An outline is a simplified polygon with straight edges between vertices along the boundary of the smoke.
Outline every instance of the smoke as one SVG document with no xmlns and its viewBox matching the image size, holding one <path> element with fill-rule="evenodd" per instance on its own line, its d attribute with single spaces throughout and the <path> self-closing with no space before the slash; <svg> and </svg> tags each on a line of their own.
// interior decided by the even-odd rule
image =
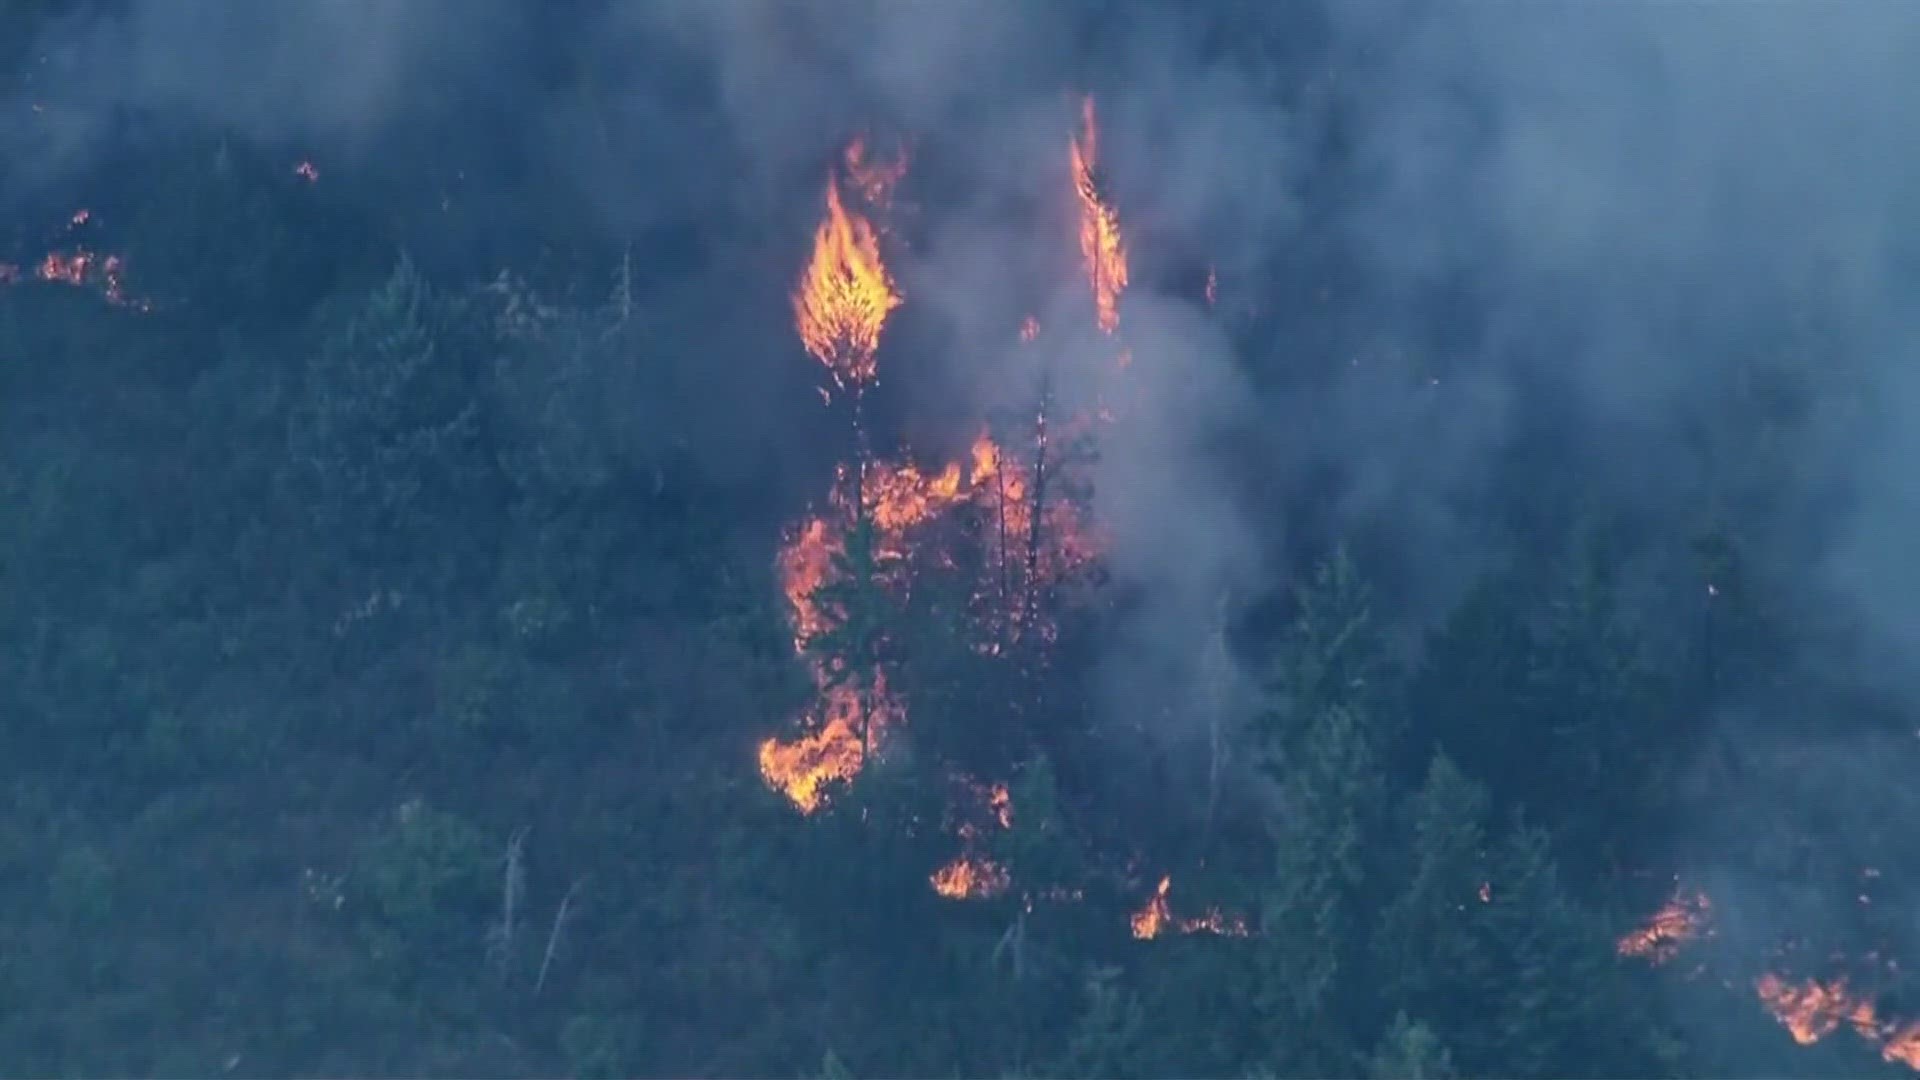
<svg viewBox="0 0 1920 1080">
<path fill-rule="evenodd" d="M 1909 547 L 1920 521 L 1911 477 L 1920 412 L 1911 285 L 1920 208 L 1920 159 L 1903 107 L 1920 53 L 1920 9 L 1894 4 L 1623 3 L 1474 3 L 1386 18 L 1372 5 L 1328 4 L 1342 48 L 1367 58 L 1350 96 L 1362 191 L 1344 216 L 1376 323 L 1390 339 L 1436 342 L 1435 298 L 1469 296 L 1470 328 L 1443 357 L 1442 387 L 1470 378 L 1500 408 L 1443 408 L 1425 415 L 1445 451 L 1426 481 L 1429 492 L 1471 492 L 1491 474 L 1501 449 L 1550 423 L 1569 449 L 1560 477 L 1592 504 L 1635 512 L 1678 531 L 1712 511 L 1732 516 L 1770 596 L 1781 598 L 1806 665 L 1890 699 L 1898 716 L 1920 704 L 1910 659 L 1920 639 L 1920 582 Z M 1902 803 L 1915 752 L 1910 730 L 1869 732 L 1858 701 L 1760 687 L 1730 688 L 1744 706 L 1715 720 L 1749 767 L 1701 816 L 1674 823 L 1676 847 L 1740 861 L 1729 896 L 1780 940 L 1829 937 L 1858 943 L 1859 904 L 1843 876 L 1905 855 L 1870 823 Z M 1781 832 L 1818 847 L 1817 869 L 1770 849 Z M 1419 474 L 1411 459 L 1360 450 L 1394 479 Z M 1836 886 L 1815 903 L 1787 877 L 1820 877 Z M 1920 942 L 1909 927 L 1884 927 L 1907 957 Z M 1364 432 L 1383 415 L 1362 403 L 1346 431 Z M 1790 725 L 1794 744 L 1782 747 L 1768 733 Z"/>
<path fill-rule="evenodd" d="M 16 93 L 38 109 L 10 100 L 0 136 L 8 150 L 11 183 L 55 183 L 108 150 L 120 114 L 136 108 L 237 130 L 265 139 L 307 138 L 339 143 L 370 136 L 434 86 L 450 95 L 471 94 L 483 72 L 514 70 L 512 44 L 521 10 L 498 0 L 470 4 L 439 0 L 396 6 L 366 0 L 262 6 L 204 0 L 181 4 L 138 0 L 107 13 L 83 4 L 45 28 L 33 51 L 27 84 Z"/>
<path fill-rule="evenodd" d="M 772 445 L 818 421 L 797 350 L 781 355 L 782 293 L 804 250 L 826 164 L 848 135 L 869 130 L 916 137 L 898 272 L 908 300 L 882 347 L 883 385 L 907 413 L 1024 406 L 1045 371 L 1066 401 L 1087 401 L 1118 344 L 1088 330 L 1063 161 L 1078 87 L 1097 93 L 1107 184 L 1136 257 L 1121 323 L 1139 399 L 1103 445 L 1095 486 L 1117 576 L 1143 600 L 1116 639 L 1110 708 L 1164 715 L 1160 702 L 1185 699 L 1226 591 L 1251 589 L 1279 571 L 1293 504 L 1334 473 L 1328 528 L 1382 534 L 1394 606 L 1429 619 L 1491 558 L 1482 521 L 1514 445 L 1547 432 L 1564 453 L 1564 473 L 1529 478 L 1653 520 L 1690 521 L 1703 506 L 1732 507 L 1775 587 L 1807 612 L 1858 624 L 1844 641 L 1852 675 L 1910 703 L 1920 688 L 1902 662 L 1920 642 L 1920 579 L 1902 541 L 1920 527 L 1920 501 L 1908 479 L 1920 390 L 1910 357 L 1916 325 L 1903 293 L 1920 206 L 1920 161 L 1901 122 L 1920 48 L 1920 11 L 1905 5 L 1672 2 L 1327 5 L 1261 15 L 1239 5 L 922 4 L 867 0 L 686 0 L 567 8 L 499 0 L 132 3 L 48 25 L 28 84 L 0 112 L 1 187 L 42 192 L 101 157 L 125 109 L 154 110 L 273 141 L 311 141 L 366 162 L 421 134 L 417 121 L 482 106 L 485 142 L 526 188 L 500 204 L 576 199 L 625 237 L 695 220 L 727 233 L 724 255 L 659 286 L 686 314 L 666 321 L 692 344 L 657 359 L 703 405 L 700 439 Z M 594 68 L 591 101 L 545 70 L 556 47 Z M 1208 317 L 1192 268 L 1218 269 L 1222 317 Z M 1244 281 L 1298 280 L 1298 295 L 1248 295 Z M 1033 314 L 1046 331 L 1033 348 L 1018 347 L 1012 330 Z M 1250 470 L 1227 447 L 1261 451 Z"/>
</svg>

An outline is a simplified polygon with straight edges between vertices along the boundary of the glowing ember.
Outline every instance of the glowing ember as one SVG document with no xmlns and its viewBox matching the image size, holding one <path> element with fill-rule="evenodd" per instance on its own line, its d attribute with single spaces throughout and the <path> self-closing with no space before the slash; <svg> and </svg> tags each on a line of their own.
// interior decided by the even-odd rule
<svg viewBox="0 0 1920 1080">
<path fill-rule="evenodd" d="M 826 214 L 816 231 L 811 257 L 793 298 L 797 329 L 807 351 L 826 366 L 840 388 L 862 390 L 876 377 L 876 354 L 883 325 L 891 312 L 903 302 L 881 258 L 877 233 L 869 220 L 845 206 L 837 177 L 829 176 L 826 192 Z"/>
<path fill-rule="evenodd" d="M 1622 936 L 1616 944 L 1616 952 L 1623 957 L 1644 957 L 1656 965 L 1672 959 L 1684 944 L 1701 935 L 1706 928 L 1711 912 L 1711 904 L 1705 893 L 1679 893 L 1653 914 L 1645 925 Z"/>
<path fill-rule="evenodd" d="M 74 212 L 70 219 L 70 226 L 77 227 L 86 224 L 90 219 L 90 210 L 83 208 Z"/>
<path fill-rule="evenodd" d="M 1098 133 L 1093 100 L 1089 95 L 1082 101 L 1082 132 L 1071 143 L 1070 150 L 1074 187 L 1080 206 L 1079 241 L 1086 269 L 1093 290 L 1098 326 L 1111 335 L 1118 327 L 1118 300 L 1128 283 L 1127 257 L 1116 211 L 1106 200 L 1099 183 Z"/>
<path fill-rule="evenodd" d="M 69 251 L 50 251 L 29 273 L 14 265 L 0 263 L 0 285 L 13 285 L 29 279 L 45 283 L 77 287 L 98 287 L 109 303 L 142 311 L 151 310 L 150 302 L 128 298 L 123 285 L 124 262 L 118 255 L 100 256 L 88 249 L 79 248 Z M 74 225 L 82 224 L 91 215 L 82 209 L 72 219 Z"/>
</svg>

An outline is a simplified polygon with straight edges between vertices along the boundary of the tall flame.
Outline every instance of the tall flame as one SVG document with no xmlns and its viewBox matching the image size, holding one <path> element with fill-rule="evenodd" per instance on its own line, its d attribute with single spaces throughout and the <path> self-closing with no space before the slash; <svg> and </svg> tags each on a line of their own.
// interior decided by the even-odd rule
<svg viewBox="0 0 1920 1080">
<path fill-rule="evenodd" d="M 877 373 L 876 354 L 882 329 L 890 313 L 903 302 L 880 254 L 878 234 L 870 220 L 845 205 L 838 177 L 830 176 L 826 187 L 826 213 L 816 230 L 812 252 L 793 299 L 796 327 L 806 350 L 826 366 L 838 386 L 858 392 L 872 383 Z M 876 184 L 871 173 L 856 173 L 856 183 Z M 875 189 L 884 195 L 884 183 Z"/>
<path fill-rule="evenodd" d="M 1106 200 L 1099 181 L 1098 131 L 1093 98 L 1088 96 L 1082 99 L 1081 133 L 1070 142 L 1070 159 L 1075 191 L 1080 207 L 1079 240 L 1085 266 L 1093 291 L 1098 325 L 1103 332 L 1113 334 L 1118 326 L 1118 302 L 1128 283 L 1127 256 L 1116 211 Z"/>
</svg>

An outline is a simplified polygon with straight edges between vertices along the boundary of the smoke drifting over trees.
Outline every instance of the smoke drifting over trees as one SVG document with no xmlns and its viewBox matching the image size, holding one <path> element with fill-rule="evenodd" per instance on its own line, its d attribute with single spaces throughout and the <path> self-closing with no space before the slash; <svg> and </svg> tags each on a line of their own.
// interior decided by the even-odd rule
<svg viewBox="0 0 1920 1080">
<path fill-rule="evenodd" d="M 0 920 L 45 1004 L 0 1025 L 0 1045 L 46 1071 L 1139 1074 L 1620 1074 L 1920 1068 L 1906 885 L 1917 865 L 1899 829 L 1920 734 L 1914 483 L 1920 153 L 1905 130 L 1920 12 L 1898 4 L 894 2 L 888 0 L 0 2 L 0 425 L 1 709 L 15 721 L 0 858 L 33 886 Z M 857 413 L 794 335 L 792 294 L 850 141 L 908 163 L 882 209 L 863 205 L 897 291 Z M 878 672 L 908 718 L 802 815 L 756 771 L 754 752 L 847 678 Z M 796 650 L 789 555 L 800 524 L 843 512 L 815 565 L 836 624 Z M 1074 543 L 1097 549 L 1033 635 L 992 591 Z M 835 485 L 911 465 L 940 506 L 899 526 Z M 1090 199 L 1117 220 L 1127 275 L 1108 313 L 1080 233 Z M 1019 499 L 1070 502 L 1086 536 L 1003 535 Z M 965 859 L 1001 874 L 991 897 L 927 884 Z M 1673 946 L 1617 948 L 1652 917 Z M 1712 899 L 1687 919 L 1655 914 L 1697 892 Z"/>
</svg>

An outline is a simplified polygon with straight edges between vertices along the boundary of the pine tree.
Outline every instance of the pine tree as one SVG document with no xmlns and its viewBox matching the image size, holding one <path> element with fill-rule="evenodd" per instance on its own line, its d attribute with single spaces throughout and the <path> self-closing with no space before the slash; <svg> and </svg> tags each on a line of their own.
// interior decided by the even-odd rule
<svg viewBox="0 0 1920 1080">
<path fill-rule="evenodd" d="M 1256 718 L 1256 733 L 1263 739 L 1261 768 L 1275 781 L 1279 798 L 1272 877 L 1261 903 L 1261 936 L 1254 947 L 1254 1007 L 1271 1066 L 1283 1075 L 1331 1074 L 1352 1069 L 1366 1012 L 1378 1007 L 1370 988 L 1363 985 L 1366 931 L 1375 883 L 1379 818 L 1386 791 L 1376 708 L 1384 699 L 1385 667 L 1365 587 L 1351 561 L 1341 551 L 1298 594 L 1298 612 L 1266 677 L 1268 702 Z"/>
<path fill-rule="evenodd" d="M 1483 999 L 1489 1038 L 1486 1058 L 1461 1061 L 1464 1068 L 1518 1077 L 1643 1074 L 1652 1067 L 1641 1052 L 1639 1033 L 1622 1024 L 1611 944 L 1599 919 L 1574 903 L 1563 891 L 1546 832 L 1517 817 L 1498 847 L 1488 905 L 1488 924 L 1498 945 L 1497 976 L 1492 992 Z"/>
<path fill-rule="evenodd" d="M 1388 671 L 1382 643 L 1372 618 L 1370 590 L 1344 546 L 1318 567 L 1309 583 L 1295 591 L 1296 613 L 1263 680 L 1269 692 L 1284 700 L 1296 716 L 1312 716 L 1325 706 L 1342 705 L 1367 715 L 1371 725 L 1382 734 L 1391 735 L 1391 713 L 1387 708 Z"/>
<path fill-rule="evenodd" d="M 858 696 L 861 709 L 856 723 L 864 755 L 871 756 L 873 727 L 882 704 L 876 694 L 885 680 L 889 659 L 883 651 L 894 612 L 879 576 L 874 525 L 869 517 L 862 512 L 848 532 L 842 551 L 833 556 L 830 579 L 813 592 L 813 600 L 828 619 L 828 628 L 808 643 L 808 648 L 829 674 L 824 688 L 852 685 Z"/>
<path fill-rule="evenodd" d="M 1486 826 L 1489 799 L 1484 789 L 1461 774 L 1443 753 L 1434 757 L 1424 784 L 1412 797 L 1407 813 L 1411 835 L 1405 851 L 1412 868 L 1400 894 L 1389 903 L 1373 936 L 1373 958 L 1382 997 L 1391 1005 L 1429 1019 L 1440 1037 L 1455 1048 L 1470 1048 L 1480 1013 L 1475 1003 L 1494 986 L 1486 919 L 1491 898 L 1491 873 Z"/>
</svg>

